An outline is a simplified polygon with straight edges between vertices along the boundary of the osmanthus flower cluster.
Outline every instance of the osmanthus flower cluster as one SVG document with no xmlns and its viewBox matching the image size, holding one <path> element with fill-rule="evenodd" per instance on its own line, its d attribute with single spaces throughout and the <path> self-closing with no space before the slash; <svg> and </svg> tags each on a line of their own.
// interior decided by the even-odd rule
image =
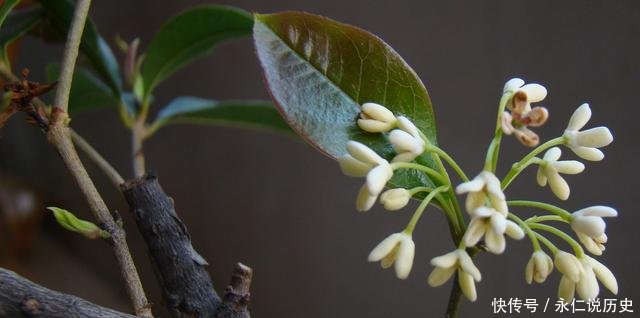
<svg viewBox="0 0 640 318">
<path fill-rule="evenodd" d="M 473 263 L 473 256 L 483 251 L 501 255 L 507 247 L 507 238 L 518 240 L 528 237 L 532 248 L 531 258 L 524 264 L 524 276 L 527 283 L 543 283 L 555 270 L 561 275 L 558 297 L 569 303 L 576 295 L 584 300 L 594 299 L 600 294 L 600 284 L 616 295 L 618 288 L 616 278 L 607 267 L 585 252 L 598 256 L 602 255 L 607 241 L 605 218 L 617 216 L 617 211 L 610 207 L 598 205 L 584 208 L 572 213 L 560 207 L 544 202 L 508 199 L 505 190 L 527 166 L 538 165 L 536 180 L 540 186 L 548 186 L 553 194 L 563 201 L 570 197 L 570 186 L 563 175 L 579 174 L 585 170 L 585 165 L 578 160 L 560 160 L 563 146 L 569 149 L 580 159 L 597 162 L 605 157 L 600 149 L 614 141 L 608 127 L 584 129 L 591 117 L 591 109 L 587 103 L 578 107 L 569 120 L 567 127 L 559 136 L 541 144 L 538 135 L 529 128 L 542 126 L 550 116 L 547 108 L 531 104 L 543 101 L 548 90 L 540 84 L 526 84 L 522 79 L 514 78 L 505 84 L 498 108 L 495 134 L 489 145 L 484 162 L 484 169 L 470 179 L 450 155 L 429 140 L 410 118 L 392 112 L 384 106 L 371 102 L 362 104 L 357 126 L 368 133 L 383 135 L 396 153 L 386 158 L 361 142 L 349 141 L 346 145 L 346 153 L 338 159 L 342 171 L 349 176 L 366 178 L 356 200 L 357 211 L 369 211 L 378 200 L 386 210 L 397 211 L 407 207 L 414 198 L 420 202 L 405 228 L 387 237 L 370 252 L 369 261 L 380 262 L 383 268 L 394 266 L 397 278 L 405 279 L 409 276 L 414 263 L 415 245 L 412 236 L 418 222 L 429 205 L 434 205 L 442 211 L 447 218 L 456 249 L 431 259 L 433 270 L 426 281 L 433 287 L 443 285 L 455 275 L 462 293 L 472 302 L 477 299 L 476 284 L 481 281 L 481 270 Z M 521 160 L 512 165 L 510 170 L 501 178 L 495 175 L 499 154 L 500 144 L 504 135 L 512 135 L 524 145 L 535 148 Z M 424 184 L 410 188 L 397 187 L 391 180 L 400 170 L 411 170 L 424 175 Z M 551 241 L 548 236 L 554 236 L 565 242 L 570 249 L 564 250 Z M 452 181 L 445 163 L 462 179 L 457 185 Z M 464 214 L 460 207 L 458 195 L 465 195 Z M 564 231 L 552 223 L 566 224 Z M 540 216 L 538 211 L 548 212 Z"/>
</svg>

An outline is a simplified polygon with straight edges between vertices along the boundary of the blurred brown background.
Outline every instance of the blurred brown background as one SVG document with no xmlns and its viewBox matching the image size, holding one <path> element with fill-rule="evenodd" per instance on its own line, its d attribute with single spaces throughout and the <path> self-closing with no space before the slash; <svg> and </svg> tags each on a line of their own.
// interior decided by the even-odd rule
<svg viewBox="0 0 640 318">
<path fill-rule="evenodd" d="M 543 104 L 551 111 L 550 122 L 538 131 L 545 140 L 562 132 L 570 115 L 581 102 L 590 102 L 594 115 L 589 125 L 608 125 L 616 138 L 602 163 L 587 163 L 587 173 L 567 178 L 573 190 L 569 202 L 559 203 L 546 188 L 535 186 L 534 169 L 528 170 L 506 193 L 511 198 L 545 199 L 571 210 L 594 204 L 613 205 L 621 215 L 608 223 L 609 244 L 602 260 L 614 271 L 620 283 L 620 297 L 638 301 L 634 309 L 640 310 L 640 277 L 637 270 L 640 213 L 637 202 L 638 166 L 638 86 L 640 82 L 640 1 L 625 1 L 269 1 L 247 0 L 216 2 L 264 13 L 285 10 L 301 10 L 323 15 L 370 30 L 392 45 L 421 76 L 432 97 L 438 122 L 439 141 L 471 176 L 480 170 L 494 124 L 496 106 L 504 82 L 515 75 L 546 86 L 550 94 Z M 241 261 L 255 268 L 251 307 L 254 317 L 426 317 L 443 313 L 450 285 L 435 289 L 426 285 L 430 259 L 452 249 L 443 217 L 434 208 L 422 219 L 414 236 L 418 248 L 411 278 L 403 282 L 365 260 L 371 248 L 389 234 L 403 228 L 411 210 L 391 214 L 378 207 L 364 215 L 354 211 L 354 199 L 361 181 L 342 176 L 336 164 L 305 144 L 280 135 L 225 127 L 199 126 L 173 126 L 164 129 L 145 144 L 148 166 L 156 171 L 167 193 L 174 197 L 178 211 L 191 232 L 195 248 L 212 264 L 210 271 L 219 292 L 224 289 L 235 261 Z M 17 270 L 39 283 L 126 311 L 130 308 L 108 245 L 88 241 L 57 228 L 49 215 L 30 255 Z M 156 110 L 174 96 L 189 95 L 216 98 L 267 98 L 250 39 L 222 45 L 215 53 L 188 67 L 158 88 Z M 89 218 L 87 207 L 62 163 L 37 130 L 15 119 L 0 133 L 0 172 L 18 177 L 43 191 L 46 204 L 64 206 Z M 482 255 L 476 260 L 483 273 L 477 303 L 463 302 L 462 317 L 493 317 L 491 302 L 494 297 L 536 298 L 540 304 L 555 296 L 559 277 L 556 272 L 544 285 L 527 286 L 522 272 L 531 252 L 528 241 L 510 242 L 504 256 Z M 94 1 L 91 15 L 107 39 L 141 37 L 143 48 L 165 19 L 190 6 L 210 1 Z M 129 138 L 112 108 L 75 115 L 72 125 L 124 174 L 130 177 Z M 128 229 L 130 245 L 158 316 L 166 317 L 144 247 L 121 198 L 106 179 L 86 161 L 110 207 L 122 212 Z M 30 39 L 25 41 L 17 67 L 30 66 L 34 80 L 43 79 L 44 64 L 58 60 L 61 48 Z M 527 150 L 511 137 L 503 145 L 501 173 Z M 523 209 L 522 216 L 534 213 Z M 601 297 L 614 297 L 604 291 Z M 598 314 L 574 314 L 591 317 Z"/>
</svg>

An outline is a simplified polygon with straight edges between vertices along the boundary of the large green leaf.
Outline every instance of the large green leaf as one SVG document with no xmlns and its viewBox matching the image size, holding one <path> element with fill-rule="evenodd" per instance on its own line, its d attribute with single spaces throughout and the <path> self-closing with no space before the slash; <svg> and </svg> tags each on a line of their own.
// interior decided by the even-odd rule
<svg viewBox="0 0 640 318">
<path fill-rule="evenodd" d="M 0 9 L 0 57 L 7 67 L 11 67 L 7 51 L 10 44 L 14 41 L 37 25 L 43 14 L 42 9 L 38 7 L 32 7 L 11 11 L 18 1 L 6 1 Z"/>
<path fill-rule="evenodd" d="M 122 92 L 122 80 L 120 74 L 119 67 L 111 49 L 103 38 L 99 35 L 95 26 L 91 20 L 87 20 L 83 34 L 80 50 L 88 58 L 96 72 L 110 88 L 115 96 L 121 97 Z M 72 3 L 68 0 L 38 0 L 42 5 L 51 24 L 55 29 L 61 38 L 65 38 L 71 23 L 74 9 Z"/>
<path fill-rule="evenodd" d="M 288 125 L 287 125 L 270 102 L 257 100 L 237 100 L 221 101 L 205 99 L 194 97 L 180 97 L 175 99 L 159 112 L 154 125 L 158 128 L 166 124 L 175 123 L 206 123 L 227 125 L 234 126 L 243 126 L 267 129 L 279 132 L 292 133 Z"/>
<path fill-rule="evenodd" d="M 79 66 L 76 66 L 71 88 L 69 102 L 69 113 L 73 114 L 79 111 L 109 106 L 118 105 L 118 100 L 114 98 L 109 87 L 107 86 L 89 71 Z M 52 82 L 58 79 L 60 66 L 57 64 L 49 64 L 46 69 L 48 81 Z"/>
<path fill-rule="evenodd" d="M 356 123 L 361 105 L 366 102 L 375 102 L 386 106 L 396 114 L 408 117 L 424 132 L 431 142 L 436 143 L 435 123 L 430 99 L 424 86 L 415 73 L 393 49 L 377 37 L 361 29 L 318 16 L 299 12 L 286 12 L 277 14 L 255 15 L 254 38 L 257 52 L 272 97 L 293 129 L 321 151 L 333 158 L 344 154 L 347 140 L 356 140 L 366 144 L 388 159 L 394 156 L 392 147 L 383 135 L 364 132 L 358 128 Z M 395 185 L 412 186 L 432 183 L 424 174 L 413 171 L 399 174 L 390 182 Z M 430 159 L 425 156 L 415 159 L 419 162 L 432 166 Z"/>
<path fill-rule="evenodd" d="M 150 43 L 146 53 L 142 68 L 142 75 L 145 98 L 149 96 L 156 85 L 189 62 L 210 52 L 216 44 L 227 39 L 241 37 L 250 35 L 253 22 L 251 15 L 246 12 L 236 8 L 220 6 L 202 6 L 187 10 L 174 17 L 165 24 L 154 37 Z"/>
</svg>

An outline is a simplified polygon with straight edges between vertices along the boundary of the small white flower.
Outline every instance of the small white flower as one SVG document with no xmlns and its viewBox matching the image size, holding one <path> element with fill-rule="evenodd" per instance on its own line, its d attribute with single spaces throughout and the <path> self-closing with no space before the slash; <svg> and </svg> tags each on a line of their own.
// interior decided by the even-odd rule
<svg viewBox="0 0 640 318">
<path fill-rule="evenodd" d="M 596 260 L 588 256 L 585 256 L 578 260 L 581 268 L 577 280 L 575 280 L 565 274 L 561 279 L 559 287 L 558 295 L 566 304 L 572 301 L 576 292 L 581 299 L 587 301 L 596 299 L 600 292 L 599 281 L 615 295 L 618 291 L 618 286 L 616 278 L 608 268 Z"/>
<path fill-rule="evenodd" d="M 389 135 L 389 140 L 397 154 L 392 161 L 395 162 L 409 162 L 413 160 L 424 152 L 425 142 L 421 137 L 417 128 L 410 120 L 400 115 L 397 119 L 398 126 L 400 129 L 393 130 Z"/>
<path fill-rule="evenodd" d="M 608 145 L 613 141 L 613 137 L 608 128 L 603 126 L 580 131 L 587 123 L 591 116 L 591 110 L 588 104 L 584 103 L 574 112 L 563 135 L 567 141 L 566 145 L 578 156 L 586 160 L 595 161 L 601 161 L 604 157 L 603 152 L 597 149 Z"/>
<path fill-rule="evenodd" d="M 503 132 L 508 135 L 514 134 L 520 142 L 527 146 L 532 147 L 539 143 L 539 138 L 537 134 L 526 127 L 538 127 L 544 124 L 548 118 L 548 112 L 546 108 L 542 107 L 531 107 L 531 103 L 541 101 L 547 96 L 547 90 L 542 85 L 536 84 L 527 84 L 521 79 L 515 78 L 508 81 L 505 86 L 502 94 L 511 94 L 511 98 L 507 103 L 507 107 L 512 113 L 505 111 L 501 116 L 501 127 Z"/>
<path fill-rule="evenodd" d="M 580 210 L 573 213 L 570 225 L 575 232 L 579 239 L 588 251 L 595 255 L 601 255 L 605 248 L 603 244 L 607 242 L 607 237 L 605 233 L 606 224 L 602 217 L 617 217 L 617 211 L 611 207 L 601 206 L 592 206 Z"/>
<path fill-rule="evenodd" d="M 391 111 L 384 106 L 370 102 L 368 103 L 364 103 L 361 107 L 362 111 L 358 120 L 357 123 L 360 128 L 368 132 L 376 133 L 381 132 L 386 132 L 394 128 L 396 124 L 396 118 Z"/>
<path fill-rule="evenodd" d="M 533 280 L 538 283 L 543 283 L 546 279 L 552 272 L 554 267 L 552 258 L 544 252 L 540 250 L 533 252 L 533 253 L 529 261 L 526 266 L 525 271 L 525 279 L 528 284 L 531 284 Z"/>
<path fill-rule="evenodd" d="M 382 203 L 385 209 L 392 211 L 401 209 L 407 205 L 411 197 L 411 193 L 407 190 L 403 188 L 394 188 L 396 189 L 391 189 L 384 192 L 380 195 L 380 203 Z"/>
<path fill-rule="evenodd" d="M 559 272 L 563 274 L 563 277 L 565 277 L 571 281 L 576 282 L 579 280 L 580 276 L 583 271 L 582 265 L 578 259 L 572 254 L 562 251 L 558 251 L 554 257 L 554 261 L 555 265 Z M 563 296 L 559 298 L 564 298 Z"/>
<path fill-rule="evenodd" d="M 487 249 L 494 254 L 500 254 L 504 252 L 506 246 L 506 242 L 504 236 L 505 234 L 515 239 L 523 239 L 524 233 L 520 227 L 515 223 L 506 219 L 505 214 L 489 207 L 479 207 L 473 211 L 471 220 L 463 238 L 464 242 L 466 246 L 475 246 L 480 240 L 484 236 Z"/>
<path fill-rule="evenodd" d="M 342 171 L 346 175 L 356 177 L 362 177 L 366 176 L 368 172 L 376 166 L 386 163 L 388 164 L 387 160 L 381 157 L 374 151 L 362 143 L 355 141 L 348 141 L 346 147 L 348 153 L 338 158 L 338 161 Z"/>
<path fill-rule="evenodd" d="M 464 249 L 456 249 L 456 250 L 441 256 L 431 259 L 431 264 L 435 267 L 428 278 L 428 284 L 433 287 L 437 287 L 442 285 L 451 278 L 457 270 L 458 276 L 459 284 L 464 295 L 472 302 L 477 299 L 475 284 L 475 282 L 480 282 L 481 278 L 481 274 L 478 268 L 473 263 L 470 257 Z"/>
<path fill-rule="evenodd" d="M 415 251 L 415 245 L 410 234 L 403 232 L 399 233 L 395 233 L 389 236 L 376 246 L 371 252 L 368 257 L 368 262 L 381 262 L 381 266 L 386 269 L 395 263 L 395 268 L 396 276 L 400 279 L 407 279 L 412 267 Z"/>
<path fill-rule="evenodd" d="M 585 167 L 581 162 L 573 160 L 559 161 L 561 154 L 561 150 L 557 147 L 553 147 L 546 152 L 539 166 L 537 173 L 537 181 L 540 186 L 544 186 L 548 184 L 554 194 L 559 198 L 563 200 L 567 200 L 570 194 L 570 189 L 568 183 L 560 175 L 560 173 L 567 174 L 577 174 L 583 171 Z"/>
<path fill-rule="evenodd" d="M 492 207 L 506 215 L 508 211 L 504 193 L 501 188 L 500 180 L 492 173 L 487 171 L 483 171 L 473 179 L 457 186 L 456 191 L 459 194 L 468 193 L 465 203 L 466 209 L 470 214 L 477 208 L 485 205 L 487 199 L 491 203 Z"/>
<path fill-rule="evenodd" d="M 381 157 L 371 149 L 362 143 L 354 141 L 349 141 L 346 148 L 348 153 L 337 159 L 343 172 L 347 175 L 357 177 L 361 177 L 366 176 L 366 183 L 360 190 L 356 202 L 356 207 L 358 211 L 367 211 L 372 207 L 381 191 L 393 175 L 393 170 L 388 161 Z"/>
</svg>

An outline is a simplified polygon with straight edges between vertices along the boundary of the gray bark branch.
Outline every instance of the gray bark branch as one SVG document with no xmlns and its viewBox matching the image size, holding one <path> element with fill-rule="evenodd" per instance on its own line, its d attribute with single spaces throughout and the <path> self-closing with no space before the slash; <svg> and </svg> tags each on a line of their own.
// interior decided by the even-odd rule
<svg viewBox="0 0 640 318">
<path fill-rule="evenodd" d="M 22 277 L 11 271 L 0 268 L 0 317 L 30 318 L 35 317 L 62 318 L 137 318 L 135 316 L 120 312 L 100 306 L 75 296 L 51 290 L 36 284 Z"/>
</svg>

